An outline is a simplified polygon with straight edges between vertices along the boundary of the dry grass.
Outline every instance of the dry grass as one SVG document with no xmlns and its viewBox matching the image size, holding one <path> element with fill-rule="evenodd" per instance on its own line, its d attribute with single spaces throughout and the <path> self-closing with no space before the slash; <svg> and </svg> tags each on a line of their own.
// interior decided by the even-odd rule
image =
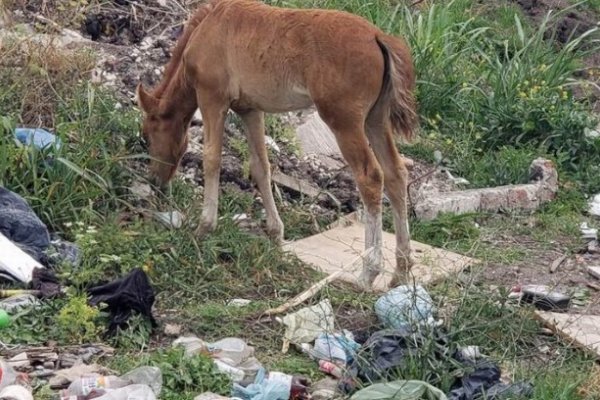
<svg viewBox="0 0 600 400">
<path fill-rule="evenodd" d="M 55 39 L 49 39 L 44 36 L 24 35 L 12 35 L 0 38 L 0 86 L 4 88 L 11 88 L 0 93 L 0 103 L 2 109 L 9 114 L 18 115 L 21 123 L 28 125 L 54 127 L 56 111 L 62 100 L 75 90 L 80 83 L 88 80 L 95 63 L 95 57 L 89 50 L 69 50 L 61 47 L 60 42 Z"/>
<path fill-rule="evenodd" d="M 600 365 L 596 364 L 592 369 L 587 380 L 580 386 L 578 390 L 578 394 L 583 398 L 588 399 L 596 399 L 600 398 Z"/>
</svg>

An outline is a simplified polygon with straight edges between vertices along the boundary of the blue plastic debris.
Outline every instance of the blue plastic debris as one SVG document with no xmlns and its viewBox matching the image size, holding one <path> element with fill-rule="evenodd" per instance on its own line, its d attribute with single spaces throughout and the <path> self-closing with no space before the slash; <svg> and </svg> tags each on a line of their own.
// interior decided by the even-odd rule
<svg viewBox="0 0 600 400">
<path fill-rule="evenodd" d="M 244 400 L 287 400 L 290 396 L 290 384 L 286 384 L 285 380 L 275 379 L 269 379 L 268 375 L 265 369 L 261 368 L 258 372 L 254 383 L 249 384 L 246 388 L 236 383 L 233 384 L 232 393 L 233 396 Z"/>
<path fill-rule="evenodd" d="M 15 128 L 15 137 L 23 144 L 28 146 L 32 146 L 32 145 L 38 149 L 45 149 L 53 146 L 56 150 L 60 149 L 62 144 L 59 138 L 55 135 L 42 128 Z"/>
<path fill-rule="evenodd" d="M 360 345 L 354 341 L 350 334 L 346 335 L 344 331 L 344 334 L 339 334 L 321 333 L 315 341 L 314 347 L 310 353 L 313 357 L 332 362 L 341 362 L 344 364 L 350 364 L 356 356 L 356 352 L 360 349 Z"/>
<path fill-rule="evenodd" d="M 398 329 L 404 326 L 411 326 L 428 325 L 433 322 L 433 314 L 435 310 L 432 299 L 422 286 L 418 285 L 402 285 L 391 290 L 377 300 L 375 304 L 375 311 L 379 319 L 386 328 L 394 329 Z"/>
</svg>

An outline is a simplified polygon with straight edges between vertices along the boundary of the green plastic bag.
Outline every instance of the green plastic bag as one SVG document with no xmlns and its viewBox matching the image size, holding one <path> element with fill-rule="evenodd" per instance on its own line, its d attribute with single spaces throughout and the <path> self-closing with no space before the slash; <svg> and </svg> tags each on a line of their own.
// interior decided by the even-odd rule
<svg viewBox="0 0 600 400">
<path fill-rule="evenodd" d="M 412 380 L 400 380 L 391 382 L 374 384 L 355 393 L 349 400 L 447 400 L 446 396 L 442 391 L 427 383 L 422 381 Z"/>
</svg>

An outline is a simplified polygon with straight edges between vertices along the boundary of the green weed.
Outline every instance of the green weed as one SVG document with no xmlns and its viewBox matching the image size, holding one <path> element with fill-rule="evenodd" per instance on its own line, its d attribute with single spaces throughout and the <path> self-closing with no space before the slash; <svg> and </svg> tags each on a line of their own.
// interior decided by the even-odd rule
<svg viewBox="0 0 600 400">
<path fill-rule="evenodd" d="M 96 307 L 89 306 L 85 296 L 74 295 L 69 298 L 67 303 L 60 311 L 57 316 L 56 320 L 61 330 L 66 333 L 68 342 L 83 343 L 95 340 L 101 332 L 101 327 L 97 325 L 100 312 Z"/>
</svg>

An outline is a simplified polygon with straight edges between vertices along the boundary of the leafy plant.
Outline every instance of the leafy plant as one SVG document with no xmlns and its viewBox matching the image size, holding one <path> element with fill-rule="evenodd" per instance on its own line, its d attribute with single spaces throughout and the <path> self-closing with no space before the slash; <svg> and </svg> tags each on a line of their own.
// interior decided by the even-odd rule
<svg viewBox="0 0 600 400">
<path fill-rule="evenodd" d="M 103 328 L 96 324 L 101 312 L 97 308 L 88 305 L 86 296 L 80 295 L 72 295 L 69 299 L 66 305 L 60 311 L 56 320 L 61 329 L 67 336 L 69 340 L 78 343 L 94 341 L 101 332 Z"/>
</svg>

